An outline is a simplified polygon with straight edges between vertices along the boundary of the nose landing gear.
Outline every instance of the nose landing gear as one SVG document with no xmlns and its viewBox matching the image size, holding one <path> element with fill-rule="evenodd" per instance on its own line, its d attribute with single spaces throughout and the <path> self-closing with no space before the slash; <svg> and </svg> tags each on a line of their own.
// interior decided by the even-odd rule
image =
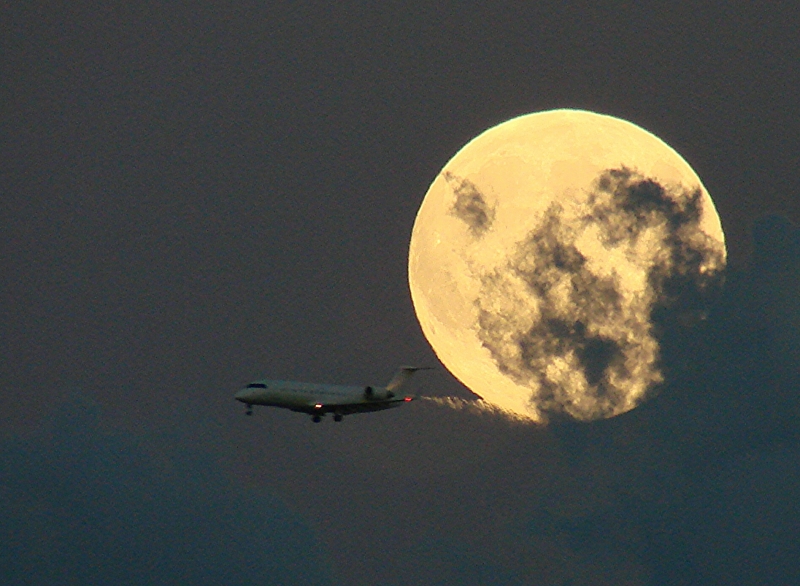
<svg viewBox="0 0 800 586">
<path fill-rule="evenodd" d="M 251 416 L 253 414 L 252 405 L 250 404 L 246 404 L 246 409 L 245 413 L 247 416 Z"/>
</svg>

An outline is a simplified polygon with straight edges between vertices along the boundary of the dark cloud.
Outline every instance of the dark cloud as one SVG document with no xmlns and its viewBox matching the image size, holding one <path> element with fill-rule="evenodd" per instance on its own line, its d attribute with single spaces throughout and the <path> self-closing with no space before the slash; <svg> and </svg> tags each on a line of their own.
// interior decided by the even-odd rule
<svg viewBox="0 0 800 586">
<path fill-rule="evenodd" d="M 690 191 L 670 193 L 665 187 L 626 168 L 604 172 L 597 183 L 598 190 L 612 195 L 611 199 L 602 204 L 596 194 L 590 196 L 591 211 L 583 220 L 588 224 L 598 224 L 598 218 L 602 218 L 606 244 L 613 245 L 624 239 L 636 241 L 645 230 L 662 225 L 667 228 L 661 245 L 663 249 L 660 260 L 652 265 L 647 275 L 650 286 L 655 294 L 652 316 L 660 326 L 666 325 L 659 318 L 665 309 L 670 310 L 668 319 L 684 324 L 689 320 L 702 317 L 722 284 L 723 252 L 718 243 L 699 229 L 701 216 L 702 194 L 698 187 Z M 703 271 L 703 265 L 714 267 L 718 270 Z"/>
<path fill-rule="evenodd" d="M 486 200 L 485 196 L 480 192 L 475 184 L 465 178 L 460 178 L 449 172 L 445 172 L 443 177 L 452 185 L 456 198 L 452 208 L 451 213 L 466 223 L 473 234 L 478 238 L 491 228 L 495 215 L 495 209 Z"/>
<path fill-rule="evenodd" d="M 40 584 L 330 584 L 320 545 L 308 527 L 277 498 L 264 490 L 256 492 L 223 479 L 207 456 L 181 448 L 172 448 L 162 439 L 157 450 L 145 448 L 138 437 L 102 431 L 98 414 L 90 404 L 68 404 L 51 429 L 32 438 L 0 442 L 0 497 L 0 574 L 5 585 Z"/>
<path fill-rule="evenodd" d="M 798 467 L 800 460 L 800 403 L 796 391 L 800 382 L 800 257 L 783 256 L 781 261 L 756 254 L 748 270 L 726 269 L 726 287 L 710 306 L 708 317 L 690 332 L 675 330 L 665 331 L 661 339 L 664 367 L 678 375 L 668 377 L 659 397 L 619 417 L 580 426 L 564 423 L 549 428 L 577 470 L 612 471 L 607 500 L 585 512 L 578 519 L 533 513 L 531 522 L 555 524 L 577 550 L 594 549 L 610 538 L 616 550 L 630 552 L 647 571 L 649 584 L 792 584 L 800 580 L 800 545 L 792 535 L 800 522 Z M 784 218 L 768 217 L 758 221 L 754 230 L 754 250 L 782 250 L 787 242 L 796 242 L 800 231 Z M 598 487 L 587 487 L 587 493 L 599 493 Z M 763 226 L 781 227 L 764 231 Z"/>
<path fill-rule="evenodd" d="M 769 215 L 759 219 L 754 225 L 753 229 L 754 247 L 754 264 L 764 271 L 785 271 L 790 269 L 800 261 L 800 233 L 787 217 L 776 215 Z"/>
<path fill-rule="evenodd" d="M 699 190 L 671 193 L 665 187 L 626 168 L 604 171 L 577 214 L 554 202 L 546 211 L 538 226 L 517 247 L 504 265 L 482 278 L 482 289 L 478 302 L 479 339 L 491 353 L 501 371 L 519 383 L 541 389 L 532 400 L 547 412 L 585 419 L 615 415 L 627 400 L 632 378 L 632 362 L 653 361 L 649 386 L 661 378 L 657 370 L 657 346 L 649 359 L 642 355 L 644 340 L 663 329 L 685 324 L 703 316 L 720 277 L 724 263 L 722 246 L 699 229 L 702 195 Z M 579 248 L 578 239 L 587 232 L 596 236 L 607 252 L 623 249 L 644 258 L 646 273 L 649 301 L 633 312 L 624 294 L 619 272 L 600 273 Z M 562 370 L 554 376 L 546 374 L 555 359 L 561 359 L 584 376 L 587 385 L 577 394 Z M 523 283 L 529 294 L 510 294 L 512 279 Z M 517 295 L 511 304 L 497 305 L 496 298 Z M 645 249 L 638 248 L 642 239 L 648 239 Z"/>
<path fill-rule="evenodd" d="M 702 391 L 692 398 L 681 398 L 697 405 L 705 417 L 692 420 L 699 435 L 701 427 L 720 438 L 719 450 L 728 452 L 734 445 L 738 450 L 745 444 L 762 443 L 764 431 L 781 434 L 788 438 L 795 437 L 800 426 L 800 404 L 795 391 L 800 385 L 800 347 L 798 336 L 800 329 L 800 257 L 755 255 L 750 270 L 727 270 L 725 291 L 719 301 L 713 305 L 708 319 L 690 340 L 676 331 L 666 331 L 663 340 L 665 366 L 679 372 L 678 363 L 690 364 L 692 369 L 681 373 L 681 380 L 691 382 L 690 389 L 702 383 Z M 800 231 L 786 220 L 771 217 L 759 220 L 754 231 L 754 250 L 779 249 L 787 242 L 797 241 Z M 764 231 L 757 227 L 780 222 L 783 229 Z"/>
</svg>

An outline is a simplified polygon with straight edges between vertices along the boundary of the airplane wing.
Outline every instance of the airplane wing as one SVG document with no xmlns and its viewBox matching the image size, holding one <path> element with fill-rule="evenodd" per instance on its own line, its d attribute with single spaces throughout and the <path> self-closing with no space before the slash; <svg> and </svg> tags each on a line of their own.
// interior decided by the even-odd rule
<svg viewBox="0 0 800 586">
<path fill-rule="evenodd" d="M 313 415 L 323 415 L 327 413 L 331 413 L 345 415 L 383 410 L 399 406 L 414 399 L 410 396 L 404 396 L 385 400 L 368 401 L 355 403 L 309 403 L 301 407 L 299 406 L 292 409 L 294 411 L 301 412 Z"/>
</svg>

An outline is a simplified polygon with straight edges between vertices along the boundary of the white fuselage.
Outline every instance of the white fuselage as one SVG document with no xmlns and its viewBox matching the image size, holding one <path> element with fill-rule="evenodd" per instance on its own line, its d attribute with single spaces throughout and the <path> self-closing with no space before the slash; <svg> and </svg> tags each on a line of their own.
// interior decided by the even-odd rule
<svg viewBox="0 0 800 586">
<path fill-rule="evenodd" d="M 360 386 L 336 385 L 265 379 L 252 382 L 246 387 L 235 394 L 235 399 L 247 405 L 247 414 L 252 414 L 252 405 L 260 405 L 285 408 L 294 411 L 311 414 L 314 421 L 318 422 L 326 413 L 334 413 L 334 420 L 339 421 L 347 414 L 383 410 L 399 406 L 412 400 L 412 396 L 399 394 L 399 389 L 415 372 L 426 368 L 404 366 L 399 368 L 390 382 L 385 386 Z"/>
<path fill-rule="evenodd" d="M 236 393 L 235 398 L 249 406 L 258 405 L 280 407 L 317 416 L 321 416 L 327 413 L 334 413 L 338 421 L 344 415 L 348 414 L 381 410 L 399 406 L 412 400 L 412 396 L 398 395 L 384 387 L 334 385 L 307 383 L 292 381 L 260 380 L 251 383 L 245 388 Z"/>
</svg>

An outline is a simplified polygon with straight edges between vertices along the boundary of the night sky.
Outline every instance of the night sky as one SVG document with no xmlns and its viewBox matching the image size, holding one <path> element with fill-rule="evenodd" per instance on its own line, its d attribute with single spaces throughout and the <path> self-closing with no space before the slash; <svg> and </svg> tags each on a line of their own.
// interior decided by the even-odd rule
<svg viewBox="0 0 800 586">
<path fill-rule="evenodd" d="M 800 205 L 800 23 L 794 3 L 656 2 L 494 3 L 479 7 L 453 2 L 78 2 L 4 3 L 0 17 L 0 583 L 23 584 L 601 585 L 797 584 L 800 580 Z M 412 225 L 427 188 L 447 161 L 474 135 L 513 116 L 559 107 L 586 109 L 627 119 L 664 139 L 692 165 L 715 201 L 728 242 L 727 284 L 703 323 L 690 328 L 661 315 L 665 383 L 657 397 L 621 417 L 590 423 L 557 422 L 544 429 L 419 400 L 396 410 L 313 424 L 306 415 L 259 407 L 249 419 L 232 394 L 252 379 L 263 377 L 352 384 L 385 384 L 399 364 L 437 365 L 413 381 L 413 391 L 432 396 L 473 397 L 436 359 L 416 321 L 407 285 L 407 254 Z"/>
</svg>

